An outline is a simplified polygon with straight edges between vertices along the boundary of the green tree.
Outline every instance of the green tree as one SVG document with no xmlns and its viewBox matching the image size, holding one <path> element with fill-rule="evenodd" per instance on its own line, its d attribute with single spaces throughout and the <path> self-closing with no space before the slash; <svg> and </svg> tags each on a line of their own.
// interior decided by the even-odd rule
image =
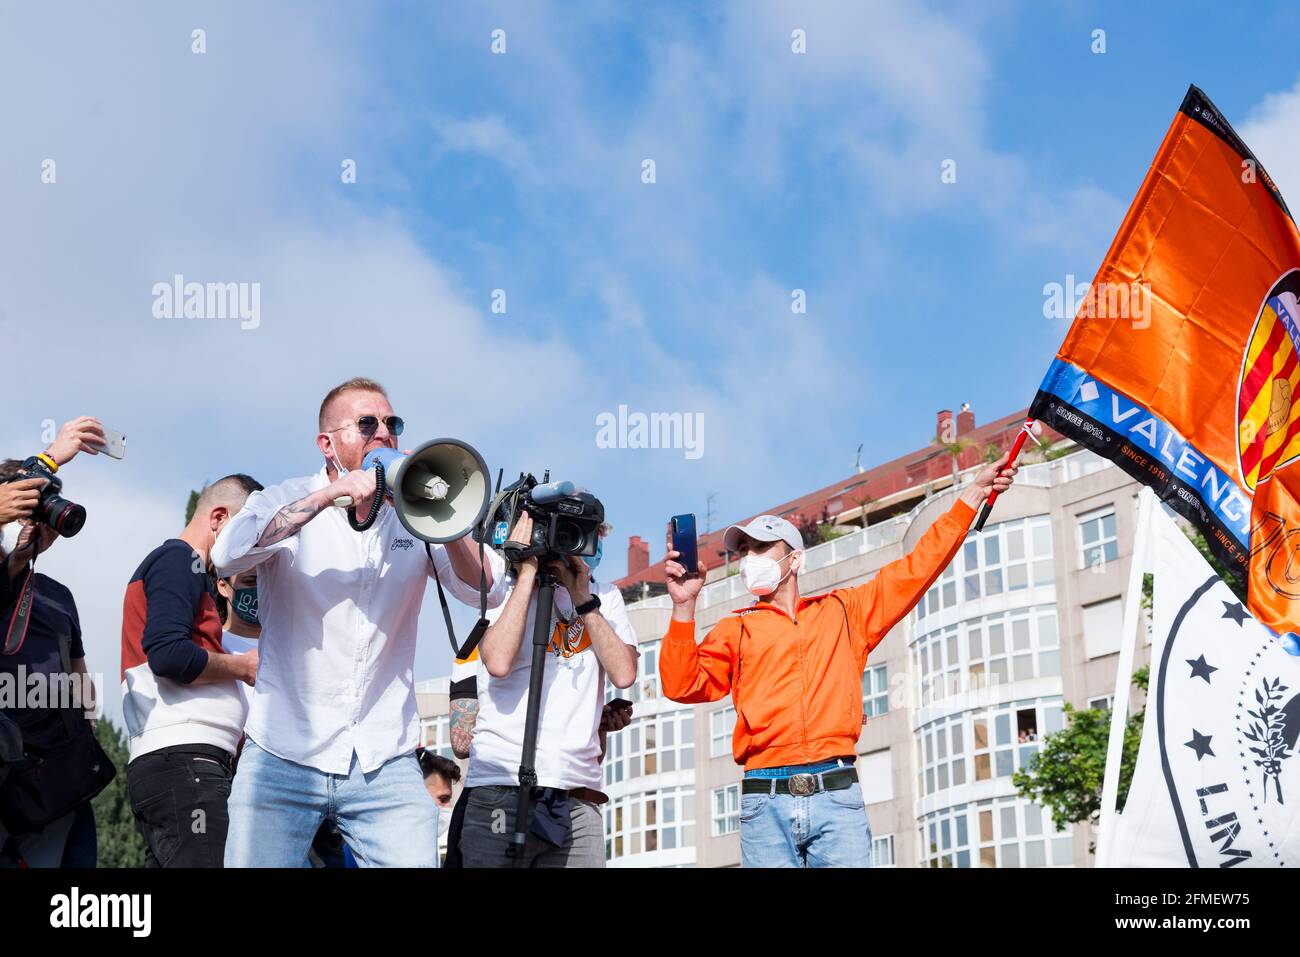
<svg viewBox="0 0 1300 957">
<path fill-rule="evenodd" d="M 201 491 L 196 491 L 192 490 L 189 496 L 185 514 L 185 521 L 187 525 L 191 519 L 196 509 L 200 497 Z"/>
<path fill-rule="evenodd" d="M 102 717 L 96 724 L 96 738 L 117 769 L 117 774 L 113 780 L 92 802 L 96 821 L 98 853 L 98 866 L 106 868 L 137 868 L 145 866 L 145 844 L 138 830 L 129 804 L 126 779 L 126 767 L 128 759 L 127 743 L 121 730 L 108 719 Z"/>
<path fill-rule="evenodd" d="M 1246 590 L 1233 575 L 1229 574 L 1225 565 L 1213 554 L 1203 533 L 1198 529 L 1188 530 L 1184 528 L 1185 533 L 1214 571 L 1224 582 L 1239 600 L 1246 606 Z"/>
<path fill-rule="evenodd" d="M 1058 830 L 1069 824 L 1085 822 L 1096 824 L 1100 816 L 1102 790 L 1111 718 L 1110 709 L 1075 709 L 1068 702 L 1065 706 L 1066 725 L 1061 731 L 1045 736 L 1037 760 L 1013 775 L 1012 782 L 1022 797 L 1048 808 Z M 1131 780 L 1141 737 L 1145 706 L 1128 717 L 1124 733 L 1117 804 L 1122 810 Z M 1145 666 L 1133 674 L 1132 684 L 1146 692 L 1150 670 Z"/>
</svg>

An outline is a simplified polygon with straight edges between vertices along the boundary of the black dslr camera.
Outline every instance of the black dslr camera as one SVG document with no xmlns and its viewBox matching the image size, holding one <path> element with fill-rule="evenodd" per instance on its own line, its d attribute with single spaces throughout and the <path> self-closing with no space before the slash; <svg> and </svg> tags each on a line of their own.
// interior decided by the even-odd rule
<svg viewBox="0 0 1300 957">
<path fill-rule="evenodd" d="M 77 534 L 84 525 L 86 514 L 85 508 L 61 496 L 63 482 L 38 458 L 33 456 L 25 460 L 17 473 L 3 482 L 12 482 L 34 478 L 44 479 L 45 483 L 40 490 L 38 503 L 33 513 L 34 519 L 50 527 L 64 537 L 71 537 Z"/>
<path fill-rule="evenodd" d="M 590 492 L 578 490 L 570 481 L 539 483 L 533 475 L 527 474 L 497 493 L 480 528 L 474 534 L 475 539 L 500 550 L 508 561 L 517 562 L 536 556 L 544 559 L 562 556 L 594 556 L 597 550 L 600 528 L 604 521 L 604 505 Z M 521 547 L 506 543 L 519 516 L 525 510 L 533 519 L 532 541 Z"/>
</svg>

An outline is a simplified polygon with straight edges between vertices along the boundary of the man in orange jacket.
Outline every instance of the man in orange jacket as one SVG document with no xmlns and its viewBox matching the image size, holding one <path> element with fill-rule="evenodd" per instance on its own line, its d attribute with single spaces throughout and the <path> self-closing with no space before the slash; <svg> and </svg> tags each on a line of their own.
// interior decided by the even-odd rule
<svg viewBox="0 0 1300 957">
<path fill-rule="evenodd" d="M 693 703 L 718 700 L 731 693 L 737 717 L 733 742 L 734 759 L 745 768 L 741 817 L 742 862 L 745 867 L 870 866 L 871 834 L 856 773 L 855 754 L 863 718 L 861 680 L 870 652 L 919 601 L 962 544 L 974 514 L 992 491 L 1005 492 L 1019 467 L 1004 456 L 980 472 L 949 510 L 926 531 L 910 554 L 885 566 L 866 584 L 801 598 L 797 577 L 804 559 L 801 535 L 789 521 L 769 514 L 727 529 L 723 545 L 740 556 L 741 579 L 757 601 L 718 622 L 698 646 L 695 641 L 694 610 L 704 571 L 689 576 L 670 543 L 665 570 L 674 612 L 660 649 L 659 670 L 664 694 L 676 702 Z"/>
</svg>

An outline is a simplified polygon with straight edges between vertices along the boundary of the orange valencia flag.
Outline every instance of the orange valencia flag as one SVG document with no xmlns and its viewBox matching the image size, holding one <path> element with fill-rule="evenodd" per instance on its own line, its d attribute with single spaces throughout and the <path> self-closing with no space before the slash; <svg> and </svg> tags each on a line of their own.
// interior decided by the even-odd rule
<svg viewBox="0 0 1300 957">
<path fill-rule="evenodd" d="M 1276 185 L 1213 103 L 1194 85 L 1188 91 L 1036 397 L 1030 414 L 1118 465 L 1203 531 L 1212 549 L 1238 585 L 1246 585 L 1251 614 L 1286 638 L 1294 654 L 1300 617 L 1300 419 L 1300 233 Z"/>
</svg>

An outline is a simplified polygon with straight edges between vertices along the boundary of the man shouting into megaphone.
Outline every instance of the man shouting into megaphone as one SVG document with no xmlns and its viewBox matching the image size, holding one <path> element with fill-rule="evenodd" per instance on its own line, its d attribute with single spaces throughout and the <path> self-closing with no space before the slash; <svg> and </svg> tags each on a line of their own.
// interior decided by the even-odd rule
<svg viewBox="0 0 1300 957">
<path fill-rule="evenodd" d="M 230 826 L 224 865 L 301 867 L 321 821 L 331 820 L 363 866 L 437 866 L 437 807 L 429 801 L 415 752 L 419 741 L 413 670 L 418 616 L 425 585 L 434 571 L 460 601 L 477 605 L 481 575 L 486 582 L 488 606 L 499 606 L 504 593 L 504 562 L 492 549 L 482 554 L 466 536 L 427 552 L 386 503 L 365 530 L 355 531 L 335 500 L 350 498 L 358 515 L 368 515 L 377 489 L 375 470 L 360 467 L 374 449 L 394 448 L 403 425 L 378 382 L 356 377 L 329 391 L 320 408 L 317 444 L 326 462 L 318 473 L 254 493 L 219 535 L 210 555 L 221 578 L 257 567 L 262 638 L 257 679 L 245 729 L 246 739 L 229 801 Z"/>
</svg>

